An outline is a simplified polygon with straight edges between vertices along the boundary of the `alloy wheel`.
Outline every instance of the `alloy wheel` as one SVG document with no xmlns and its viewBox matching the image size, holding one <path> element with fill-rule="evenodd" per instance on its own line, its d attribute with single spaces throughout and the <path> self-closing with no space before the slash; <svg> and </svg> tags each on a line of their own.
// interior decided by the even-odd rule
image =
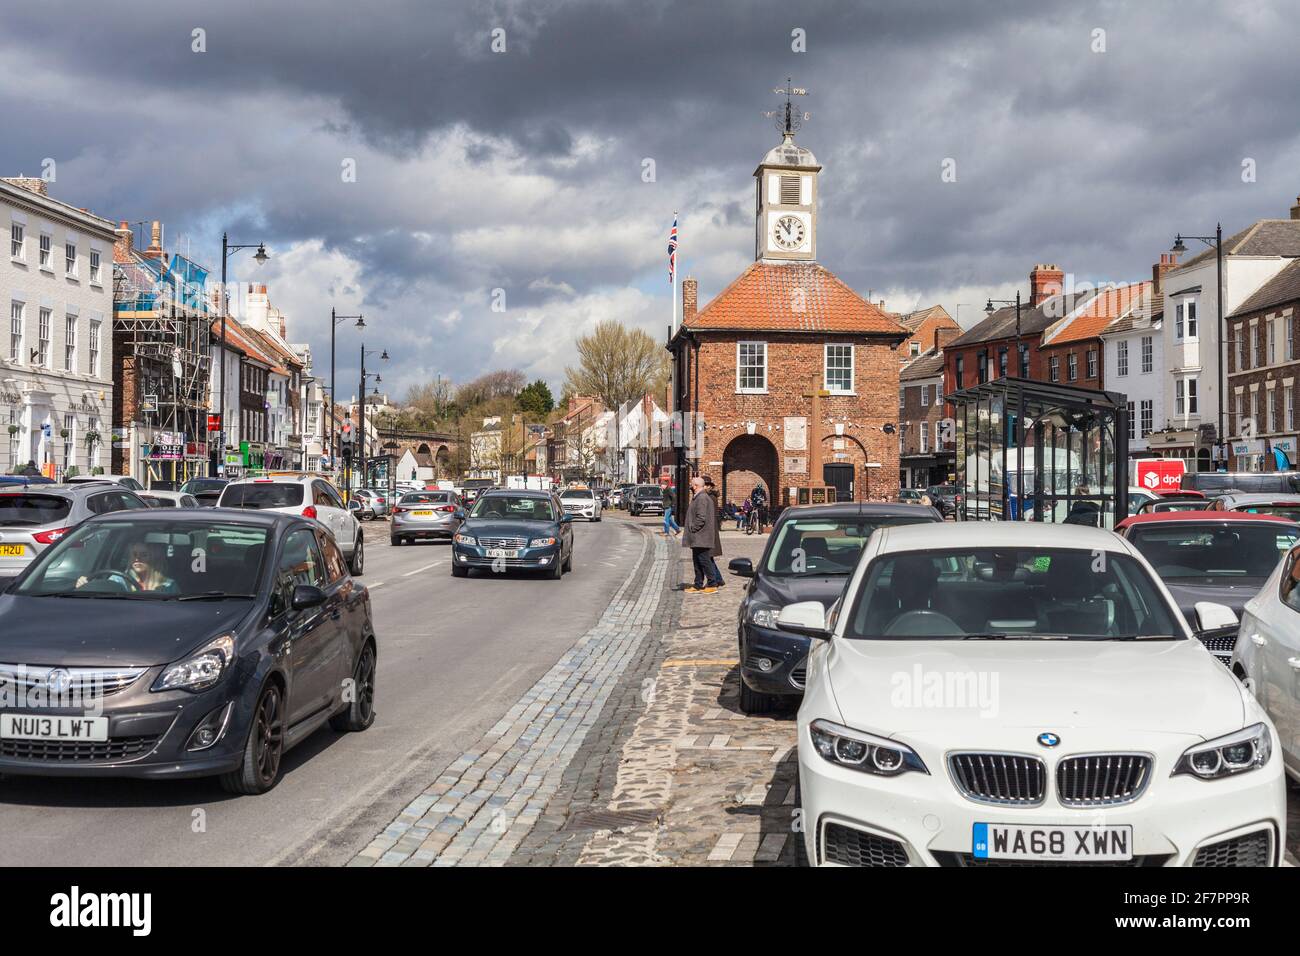
<svg viewBox="0 0 1300 956">
<path fill-rule="evenodd" d="M 264 692 L 259 702 L 255 724 L 256 744 L 255 757 L 258 774 L 263 782 L 268 784 L 276 778 L 283 747 L 283 730 L 280 711 L 280 693 L 277 687 L 270 686 Z"/>
</svg>

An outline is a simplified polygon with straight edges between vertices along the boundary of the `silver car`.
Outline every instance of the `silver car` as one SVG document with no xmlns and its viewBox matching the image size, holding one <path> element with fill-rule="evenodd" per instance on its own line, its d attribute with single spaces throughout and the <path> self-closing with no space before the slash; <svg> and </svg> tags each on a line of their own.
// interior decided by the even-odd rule
<svg viewBox="0 0 1300 956">
<path fill-rule="evenodd" d="M 410 540 L 441 538 L 451 539 L 459 529 L 463 520 L 464 506 L 461 500 L 454 492 L 434 490 L 408 493 L 399 498 L 393 510 L 390 528 L 390 540 L 392 545 L 400 545 Z"/>
<path fill-rule="evenodd" d="M 12 577 L 26 569 L 33 559 L 82 521 L 95 515 L 122 510 L 147 508 L 146 503 L 133 491 L 120 485 L 105 482 L 74 484 L 50 484 L 0 487 L 0 578 Z"/>
</svg>

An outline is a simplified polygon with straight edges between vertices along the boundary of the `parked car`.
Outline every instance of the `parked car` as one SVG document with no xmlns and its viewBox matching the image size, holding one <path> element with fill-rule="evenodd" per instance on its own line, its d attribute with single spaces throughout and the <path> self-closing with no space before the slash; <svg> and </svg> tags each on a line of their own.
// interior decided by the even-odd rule
<svg viewBox="0 0 1300 956">
<path fill-rule="evenodd" d="M 123 510 L 144 510 L 148 506 L 139 496 L 126 488 L 104 483 L 84 483 L 0 487 L 0 578 L 11 577 L 20 573 L 40 554 L 63 537 L 75 526 L 94 515 Z"/>
<path fill-rule="evenodd" d="M 168 491 L 151 488 L 139 493 L 139 497 L 150 507 L 177 508 L 188 508 L 199 507 L 197 500 L 193 495 L 177 491 Z"/>
<path fill-rule="evenodd" d="M 1291 780 L 1300 785 L 1300 703 L 1297 678 L 1300 663 L 1300 545 L 1290 550 L 1257 594 L 1246 604 L 1240 623 L 1240 639 L 1235 646 L 1232 667 L 1276 725 L 1280 750 L 1286 771 Z"/>
<path fill-rule="evenodd" d="M 323 478 L 303 475 L 268 478 L 243 478 L 230 481 L 223 489 L 217 506 L 224 508 L 241 508 L 296 514 L 319 521 L 334 537 L 348 562 L 350 574 L 360 577 L 364 569 L 364 538 L 358 519 L 345 505 L 336 489 Z"/>
<path fill-rule="evenodd" d="M 200 506 L 207 507 L 217 506 L 222 490 L 229 481 L 224 478 L 212 478 L 202 477 L 190 479 L 181 485 L 179 491 L 192 495 Z"/>
<path fill-rule="evenodd" d="M 1189 498 L 1179 497 L 1175 498 L 1162 497 L 1146 501 L 1136 510 L 1135 514 L 1157 514 L 1188 511 L 1205 511 L 1211 503 L 1210 499 L 1202 498 Z"/>
<path fill-rule="evenodd" d="M 100 515 L 79 525 L 36 560 L 26 574 L 0 595 L 0 661 L 17 662 L 0 665 L 5 682 L 20 698 L 0 714 L 0 773 L 84 777 L 122 776 L 166 778 L 216 776 L 231 793 L 255 794 L 271 789 L 278 782 L 283 753 L 328 723 L 337 731 L 363 731 L 373 722 L 376 643 L 367 590 L 351 578 L 336 542 L 317 521 L 271 511 L 141 510 Z M 24 705 L 25 695 L 39 691 L 47 701 Z M 54 693 L 71 709 L 47 706 Z"/>
<path fill-rule="evenodd" d="M 368 499 L 369 507 L 375 517 L 385 517 L 389 515 L 391 507 L 387 492 L 379 489 L 368 488 L 358 490 L 355 494 Z"/>
<path fill-rule="evenodd" d="M 1269 716 L 1193 638 L 1169 593 L 1131 542 L 1102 529 L 1030 521 L 891 528 L 870 538 L 838 608 L 814 601 L 786 605 L 777 616 L 778 627 L 813 638 L 806 690 L 797 718 L 797 752 L 804 844 L 809 861 L 817 865 L 949 866 L 1089 863 L 1134 866 L 1279 865 L 1287 819 L 1282 766 Z"/>
<path fill-rule="evenodd" d="M 757 566 L 748 558 L 731 559 L 728 570 L 750 580 L 738 609 L 737 626 L 740 669 L 740 709 L 747 714 L 767 713 L 786 701 L 795 701 L 803 692 L 810 639 L 778 629 L 775 618 L 784 605 L 813 600 L 832 606 L 839 598 L 864 546 L 876 530 L 891 526 L 944 520 L 934 507 L 891 503 L 869 504 L 839 503 L 835 504 L 786 507 L 777 520 Z"/>
<path fill-rule="evenodd" d="M 565 514 L 558 497 L 553 492 L 521 490 L 492 489 L 481 494 L 467 515 L 461 512 L 464 522 L 453 538 L 452 576 L 465 577 L 475 568 L 503 571 L 512 570 L 537 570 L 556 580 L 561 579 L 563 572 L 571 570 L 573 552 L 572 515 Z"/>
<path fill-rule="evenodd" d="M 945 518 L 955 516 L 962 500 L 961 489 L 955 485 L 936 485 L 928 487 L 927 492 L 933 505 Z"/>
<path fill-rule="evenodd" d="M 1233 512 L 1185 511 L 1135 516 L 1125 520 L 1116 528 L 1146 559 L 1173 596 L 1193 632 L 1222 663 L 1229 665 L 1237 634 L 1236 623 L 1245 605 L 1256 593 L 1287 551 L 1300 539 L 1300 526 L 1281 517 Z M 1202 605 L 1208 602 L 1230 608 L 1234 616 L 1230 622 L 1202 615 Z"/>
<path fill-rule="evenodd" d="M 1127 509 L 1130 516 L 1136 514 L 1146 505 L 1162 500 L 1162 496 L 1151 490 L 1139 487 L 1129 487 L 1127 493 Z"/>
<path fill-rule="evenodd" d="M 1181 480 L 1181 488 L 1200 491 L 1208 497 L 1232 493 L 1300 493 L 1300 472 L 1208 472 L 1185 472 Z"/>
<path fill-rule="evenodd" d="M 1224 494 L 1208 503 L 1208 510 L 1212 512 L 1227 511 L 1243 512 L 1253 514 L 1270 514 L 1280 516 L 1292 521 L 1300 521 L 1300 494 L 1271 493 Z"/>
<path fill-rule="evenodd" d="M 613 493 L 616 499 L 612 502 L 614 506 L 620 510 L 629 510 L 631 492 L 635 485 L 631 483 L 623 483 L 615 486 Z"/>
<path fill-rule="evenodd" d="M 402 495 L 393 510 L 390 531 L 390 543 L 395 546 L 421 539 L 452 538 L 462 524 L 463 504 L 453 491 L 418 491 Z"/>
<path fill-rule="evenodd" d="M 916 505 L 922 503 L 922 500 L 926 493 L 925 489 L 915 488 L 900 488 L 896 500 L 899 503 Z"/>
<path fill-rule="evenodd" d="M 648 514 L 654 514 L 663 515 L 665 508 L 665 491 L 660 485 L 635 485 L 627 499 L 630 515 L 637 516 Z"/>
<path fill-rule="evenodd" d="M 12 486 L 45 485 L 57 483 L 52 479 L 42 476 L 4 475 L 0 475 L 0 488 L 7 488 Z"/>
<path fill-rule="evenodd" d="M 79 474 L 64 479 L 65 484 L 107 483 L 116 484 L 133 491 L 143 491 L 143 485 L 137 480 L 129 476 L 109 474 Z"/>
<path fill-rule="evenodd" d="M 602 505 L 600 497 L 590 488 L 582 487 L 573 487 L 562 490 L 558 495 L 565 514 L 575 517 L 583 517 L 593 522 L 601 521 Z"/>
</svg>

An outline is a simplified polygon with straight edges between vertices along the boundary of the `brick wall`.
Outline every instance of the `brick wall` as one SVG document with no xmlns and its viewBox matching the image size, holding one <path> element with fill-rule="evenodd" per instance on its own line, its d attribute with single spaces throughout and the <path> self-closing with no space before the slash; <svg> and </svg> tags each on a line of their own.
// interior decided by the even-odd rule
<svg viewBox="0 0 1300 956">
<path fill-rule="evenodd" d="M 899 347 L 898 354 L 902 363 L 912 359 L 912 346 L 914 342 L 919 348 L 918 354 L 937 348 L 942 349 L 947 343 L 961 334 L 962 330 L 952 318 L 945 315 L 939 315 L 926 318 Z"/>
<path fill-rule="evenodd" d="M 1238 414 L 1238 388 L 1243 396 L 1242 411 L 1245 417 L 1255 415 L 1251 392 L 1258 393 L 1258 416 L 1255 427 L 1255 436 L 1265 438 L 1297 435 L 1296 422 L 1288 429 L 1286 419 L 1286 396 L 1288 388 L 1300 388 L 1300 359 L 1287 360 L 1287 336 L 1291 338 L 1291 355 L 1300 357 L 1300 323 L 1295 320 L 1300 306 L 1300 300 L 1230 321 L 1226 365 L 1228 406 L 1226 427 L 1230 436 L 1241 436 L 1242 423 Z M 1270 321 L 1277 328 L 1273 362 L 1269 364 L 1267 330 Z M 1237 359 L 1237 341 L 1244 337 L 1245 356 L 1240 368 Z M 1269 406 L 1273 409 L 1275 428 L 1269 429 Z M 1300 402 L 1300 394 L 1293 399 Z"/>
<path fill-rule="evenodd" d="M 1042 346 L 1038 351 L 1040 374 L 1033 377 L 1050 382 L 1051 358 L 1059 358 L 1059 374 L 1058 383 L 1095 389 L 1102 389 L 1103 366 L 1100 340 L 1090 339 L 1054 345 Z M 1069 376 L 1069 361 L 1071 354 L 1075 357 L 1077 365 L 1077 376 L 1073 380 Z M 1095 375 L 1088 376 L 1088 352 L 1094 354 Z M 1031 370 L 1034 364 L 1031 357 Z"/>
<path fill-rule="evenodd" d="M 706 425 L 699 463 L 700 473 L 713 475 L 717 484 L 727 462 L 726 500 L 737 501 L 754 486 L 759 450 L 766 441 L 777 460 L 776 486 L 768 491 L 779 495 L 787 485 L 823 484 L 822 475 L 785 473 L 785 457 L 809 457 L 809 452 L 784 449 L 783 419 L 787 416 L 811 417 L 811 399 L 803 397 L 813 382 L 823 383 L 825 342 L 854 344 L 854 394 L 822 398 L 822 463 L 839 461 L 855 465 L 855 496 L 868 494 L 893 496 L 897 492 L 898 474 L 897 434 L 885 434 L 881 429 L 885 423 L 897 423 L 898 357 L 889 340 L 861 335 L 806 335 L 757 331 L 748 333 L 695 332 L 700 341 L 699 358 L 698 407 Z M 737 341 L 766 340 L 768 359 L 767 391 L 763 394 L 739 394 L 736 388 Z M 747 436 L 747 422 L 755 422 L 755 436 Z M 731 442 L 744 436 L 746 440 L 727 453 Z M 843 424 L 843 435 L 835 435 L 835 422 Z M 880 463 L 880 468 L 865 469 L 867 461 Z M 835 450 L 836 438 L 842 439 L 844 448 Z"/>
</svg>

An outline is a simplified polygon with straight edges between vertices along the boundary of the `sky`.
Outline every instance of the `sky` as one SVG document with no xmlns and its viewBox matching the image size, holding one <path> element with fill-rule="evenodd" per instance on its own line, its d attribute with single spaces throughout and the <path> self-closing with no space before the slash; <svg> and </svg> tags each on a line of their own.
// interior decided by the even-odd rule
<svg viewBox="0 0 1300 956">
<path fill-rule="evenodd" d="M 1080 282 L 1144 279 L 1177 234 L 1231 233 L 1260 217 L 1285 218 L 1300 189 L 1300 133 L 1293 100 L 1300 83 L 1294 8 L 1283 2 L 1054 3 L 1049 0 L 776 3 L 768 0 L 423 0 L 117 3 L 6 3 L 0 42 L 0 175 L 55 173 L 50 195 L 113 220 L 164 221 L 168 244 L 218 272 L 222 230 L 236 243 L 266 242 L 272 258 L 259 268 L 246 251 L 230 258 L 231 280 L 265 282 L 295 341 L 312 344 L 318 374 L 328 375 L 330 309 L 366 315 L 366 330 L 338 326 L 339 399 L 354 393 L 360 347 L 388 350 L 383 384 L 393 397 L 438 376 L 459 382 L 496 368 L 517 368 L 559 390 L 577 335 L 612 317 L 664 339 L 672 313 L 665 240 L 675 211 L 680 215 L 680 273 L 698 278 L 703 306 L 753 261 L 753 168 L 781 136 L 763 112 L 778 107 L 787 76 L 809 93 L 797 105 L 812 113 L 797 137 L 821 162 L 818 259 L 856 290 L 898 312 L 940 303 L 966 327 L 980 318 L 987 297 L 1011 297 L 1037 262 L 1055 263 Z"/>
</svg>

